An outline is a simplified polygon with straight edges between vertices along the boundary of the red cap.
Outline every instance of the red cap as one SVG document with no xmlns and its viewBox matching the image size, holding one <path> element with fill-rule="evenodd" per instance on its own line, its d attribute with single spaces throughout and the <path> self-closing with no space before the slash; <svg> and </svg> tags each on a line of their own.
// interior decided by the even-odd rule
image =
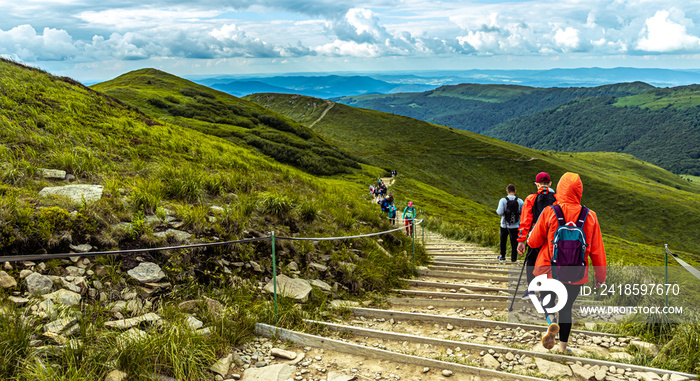
<svg viewBox="0 0 700 381">
<path fill-rule="evenodd" d="M 551 182 L 550 176 L 545 172 L 539 172 L 536 177 L 535 182 L 540 183 L 546 183 Z"/>
</svg>

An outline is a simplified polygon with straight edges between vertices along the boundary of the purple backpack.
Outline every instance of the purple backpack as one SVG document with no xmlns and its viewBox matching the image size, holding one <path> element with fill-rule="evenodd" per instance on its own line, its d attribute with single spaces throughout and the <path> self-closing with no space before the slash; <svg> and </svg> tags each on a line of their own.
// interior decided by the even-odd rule
<svg viewBox="0 0 700 381">
<path fill-rule="evenodd" d="M 552 277 L 564 283 L 574 283 L 579 281 L 584 278 L 587 264 L 585 259 L 587 243 L 583 227 L 589 212 L 588 207 L 582 206 L 579 216 L 576 222 L 566 222 L 562 211 L 560 205 L 552 205 L 558 221 L 558 227 L 555 233 L 553 241 L 553 249 L 551 265 Z"/>
</svg>

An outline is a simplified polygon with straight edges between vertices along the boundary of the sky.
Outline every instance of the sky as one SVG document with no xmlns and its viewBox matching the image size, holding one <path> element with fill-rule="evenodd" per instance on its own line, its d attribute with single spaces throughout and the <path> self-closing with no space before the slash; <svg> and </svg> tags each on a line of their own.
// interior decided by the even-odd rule
<svg viewBox="0 0 700 381">
<path fill-rule="evenodd" d="M 382 0 L 209 0 L 198 1 L 72 0 L 0 0 L 0 55 L 83 81 L 109 79 L 134 69 L 153 67 L 181 76 L 224 74 L 408 70 L 537 69 L 593 67 L 628 67 L 686 69 L 700 69 L 700 0 L 538 0 L 508 1 L 492 0 L 470 1 Z"/>
</svg>

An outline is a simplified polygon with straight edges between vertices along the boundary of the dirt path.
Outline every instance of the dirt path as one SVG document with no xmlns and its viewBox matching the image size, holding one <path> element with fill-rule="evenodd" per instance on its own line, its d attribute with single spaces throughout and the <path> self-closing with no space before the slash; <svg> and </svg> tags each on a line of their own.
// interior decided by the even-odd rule
<svg viewBox="0 0 700 381">
<path fill-rule="evenodd" d="M 326 115 L 335 105 L 335 103 L 327 100 L 326 102 L 328 106 L 326 108 L 319 117 L 315 121 L 308 125 L 308 128 L 313 128 L 313 126 L 323 119 Z"/>
</svg>

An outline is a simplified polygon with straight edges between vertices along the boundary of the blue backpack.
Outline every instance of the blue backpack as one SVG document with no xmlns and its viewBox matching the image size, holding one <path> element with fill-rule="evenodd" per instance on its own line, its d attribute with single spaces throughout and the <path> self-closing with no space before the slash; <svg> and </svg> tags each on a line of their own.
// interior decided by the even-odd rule
<svg viewBox="0 0 700 381">
<path fill-rule="evenodd" d="M 588 207 L 582 206 L 578 219 L 575 224 L 572 222 L 566 223 L 562 210 L 559 205 L 552 205 L 558 221 L 558 227 L 555 233 L 553 241 L 553 249 L 551 265 L 552 277 L 564 283 L 574 283 L 579 281 L 584 278 L 587 264 L 585 259 L 587 243 L 583 227 L 589 212 Z"/>
</svg>

